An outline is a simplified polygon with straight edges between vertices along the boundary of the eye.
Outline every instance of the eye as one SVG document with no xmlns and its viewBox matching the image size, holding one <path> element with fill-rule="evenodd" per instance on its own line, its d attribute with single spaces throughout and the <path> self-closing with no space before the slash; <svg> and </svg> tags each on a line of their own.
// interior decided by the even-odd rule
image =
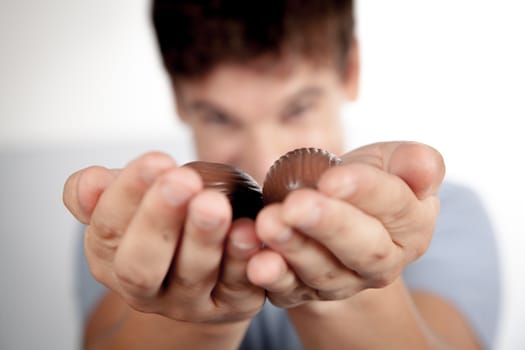
<svg viewBox="0 0 525 350">
<path fill-rule="evenodd" d="M 289 108 L 286 111 L 283 116 L 283 121 L 292 121 L 296 119 L 300 118 L 306 115 L 313 107 L 314 103 L 312 102 L 305 102 L 301 103 L 298 103 L 293 105 Z"/>
<path fill-rule="evenodd" d="M 215 112 L 208 112 L 210 113 L 205 113 L 202 118 L 203 122 L 207 124 L 211 124 L 219 126 L 225 126 L 231 124 L 231 120 L 225 115 L 221 113 Z"/>
</svg>

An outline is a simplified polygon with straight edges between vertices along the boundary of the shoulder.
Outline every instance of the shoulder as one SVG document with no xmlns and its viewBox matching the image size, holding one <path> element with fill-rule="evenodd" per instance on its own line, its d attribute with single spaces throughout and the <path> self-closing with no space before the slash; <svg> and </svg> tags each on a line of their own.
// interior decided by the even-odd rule
<svg viewBox="0 0 525 350">
<path fill-rule="evenodd" d="M 470 225 L 474 224 L 476 228 L 483 228 L 482 233 L 486 233 L 492 234 L 492 229 L 488 214 L 478 194 L 471 188 L 461 184 L 455 183 L 445 182 L 438 193 L 441 205 L 441 209 L 437 225 L 436 231 L 441 229 L 460 224 L 466 224 Z M 467 230 L 465 233 L 473 232 L 473 230 Z"/>
<path fill-rule="evenodd" d="M 425 255 L 405 269 L 403 276 L 408 287 L 413 290 L 427 291 L 438 295 L 447 300 L 464 314 L 485 344 L 493 344 L 499 316 L 501 290 L 500 261 L 496 237 L 489 215 L 477 193 L 466 186 L 455 183 L 445 183 L 439 193 L 441 208 L 431 245 Z"/>
</svg>

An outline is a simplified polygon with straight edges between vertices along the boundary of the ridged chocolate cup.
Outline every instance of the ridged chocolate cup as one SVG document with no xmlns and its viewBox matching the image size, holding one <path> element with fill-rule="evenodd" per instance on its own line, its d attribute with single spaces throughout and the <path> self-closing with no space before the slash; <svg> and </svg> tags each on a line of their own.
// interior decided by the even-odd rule
<svg viewBox="0 0 525 350">
<path fill-rule="evenodd" d="M 216 190 L 225 194 L 228 198 L 232 207 L 232 212 L 233 219 L 244 217 L 254 219 L 263 206 L 263 202 L 262 193 L 260 187 L 252 177 L 240 170 L 229 165 L 218 163 L 199 161 L 195 161 L 183 165 L 189 167 L 197 171 L 203 180 L 204 187 Z"/>
<path fill-rule="evenodd" d="M 287 153 L 277 160 L 272 166 L 267 174 L 264 182 L 263 191 L 264 204 L 269 204 L 283 201 L 289 192 L 301 188 L 317 188 L 317 183 L 321 175 L 329 168 L 340 164 L 341 160 L 336 156 L 331 153 L 321 149 L 315 148 L 300 148 Z"/>
</svg>

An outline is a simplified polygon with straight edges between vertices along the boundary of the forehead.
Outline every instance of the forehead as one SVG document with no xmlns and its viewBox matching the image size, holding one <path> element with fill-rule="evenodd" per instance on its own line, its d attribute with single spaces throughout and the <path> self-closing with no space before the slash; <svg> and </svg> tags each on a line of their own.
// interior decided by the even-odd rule
<svg viewBox="0 0 525 350">
<path fill-rule="evenodd" d="M 316 64 L 305 59 L 296 57 L 277 61 L 268 59 L 264 59 L 253 61 L 248 64 L 232 63 L 225 63 L 217 65 L 213 70 L 203 77 L 198 79 L 178 79 L 174 84 L 177 95 L 181 102 L 190 102 L 196 99 L 202 99 L 218 103 L 232 105 L 238 105 L 250 102 L 255 104 L 274 103 L 287 97 L 308 86 L 313 86 L 323 89 L 329 89 L 340 83 L 336 69 L 332 65 Z"/>
</svg>

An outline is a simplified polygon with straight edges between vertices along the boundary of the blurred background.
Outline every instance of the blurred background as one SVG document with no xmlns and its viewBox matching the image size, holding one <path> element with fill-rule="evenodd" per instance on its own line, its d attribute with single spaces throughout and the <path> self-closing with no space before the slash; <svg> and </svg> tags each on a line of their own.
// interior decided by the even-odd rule
<svg viewBox="0 0 525 350">
<path fill-rule="evenodd" d="M 51 0 L 0 0 L 0 349 L 79 349 L 80 316 L 76 307 L 73 280 L 78 226 L 62 205 L 62 185 L 70 173 L 92 164 L 120 167 L 139 154 L 155 149 L 172 153 L 181 164 L 193 158 L 188 132 L 177 122 L 167 80 L 162 70 L 149 20 L 149 2 L 145 0 L 81 1 Z M 525 148 L 523 120 L 525 116 L 525 3 L 519 1 L 449 0 L 434 2 L 411 0 L 358 1 L 358 31 L 362 53 L 362 83 L 359 102 L 345 109 L 350 148 L 381 140 L 410 139 L 431 144 L 442 152 L 447 163 L 447 179 L 467 183 L 478 192 L 489 211 L 498 235 L 503 267 L 504 295 L 497 349 L 525 349 L 525 253 L 525 230 L 523 226 L 525 168 L 523 155 Z"/>
</svg>

